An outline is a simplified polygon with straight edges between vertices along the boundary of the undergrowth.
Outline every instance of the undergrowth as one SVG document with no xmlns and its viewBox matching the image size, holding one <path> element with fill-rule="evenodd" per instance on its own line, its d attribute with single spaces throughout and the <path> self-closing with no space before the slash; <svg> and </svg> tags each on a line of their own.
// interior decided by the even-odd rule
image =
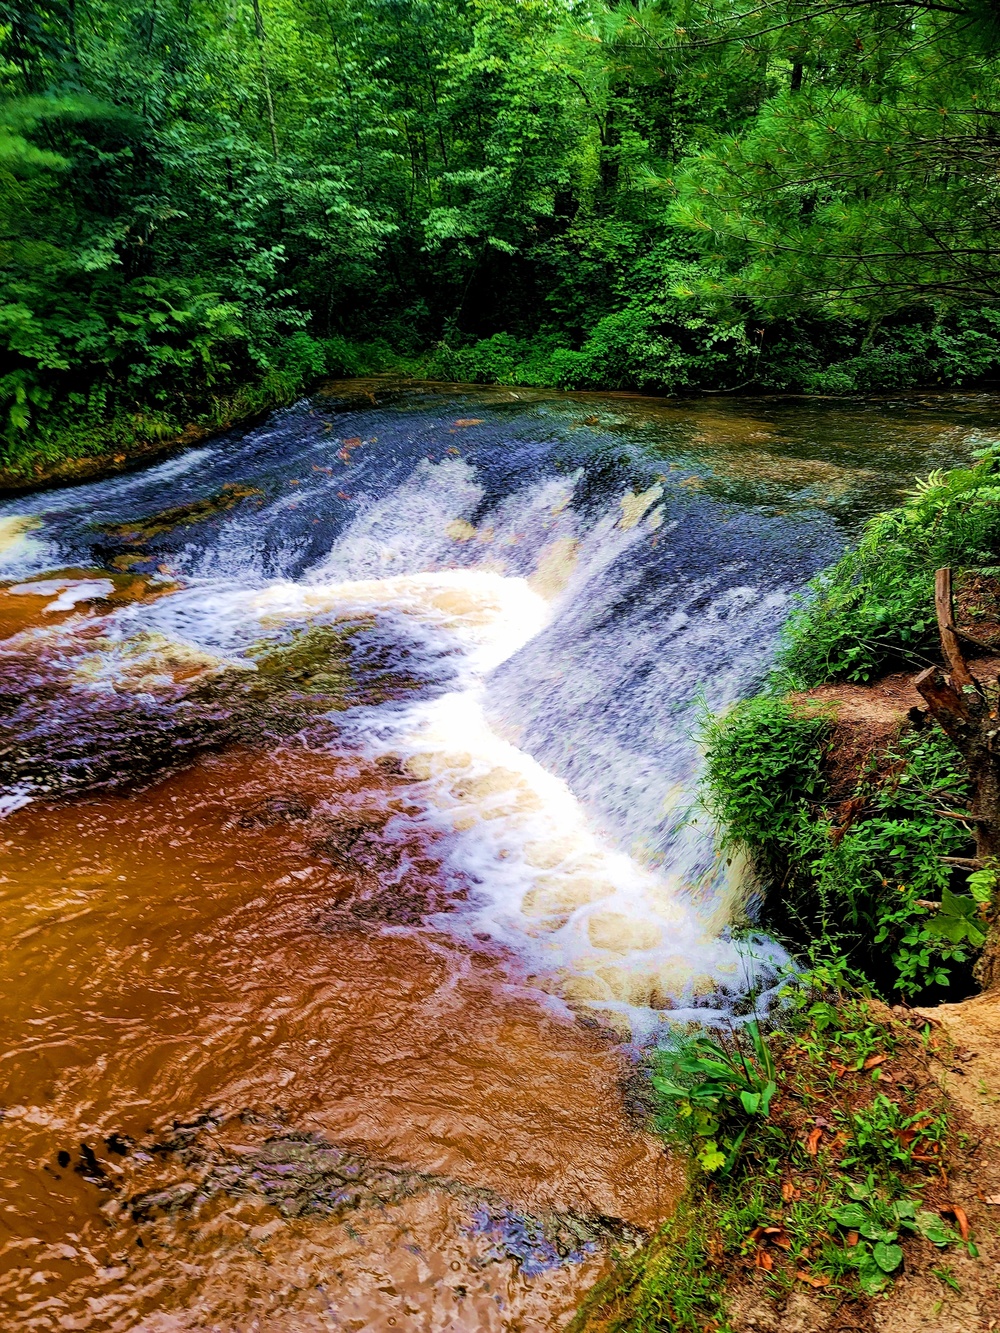
<svg viewBox="0 0 1000 1333">
<path fill-rule="evenodd" d="M 727 1311 L 735 1291 L 756 1280 L 755 1299 L 782 1298 L 801 1285 L 831 1303 L 874 1296 L 887 1290 L 902 1270 L 959 1245 L 977 1255 L 964 1211 L 950 1201 L 947 1180 L 951 1135 L 946 1104 L 925 1071 L 931 1032 L 902 1022 L 866 995 L 841 958 L 833 956 L 786 987 L 785 1029 L 766 1036 L 752 1023 L 742 1031 L 682 1036 L 650 1058 L 657 1130 L 689 1163 L 688 1191 L 682 1205 L 647 1247 L 621 1261 L 591 1295 L 570 1331 L 730 1333 Z"/>
<path fill-rule="evenodd" d="M 941 858 L 969 855 L 972 825 L 952 816 L 969 807 L 970 785 L 956 748 L 936 725 L 901 733 L 861 767 L 849 788 L 834 799 L 824 767 L 824 748 L 832 734 L 832 718 L 825 712 L 796 707 L 776 696 L 761 695 L 707 724 L 706 798 L 726 848 L 747 854 L 766 890 L 763 919 L 800 947 L 821 936 L 833 937 L 853 965 L 884 994 L 922 995 L 963 975 L 984 940 L 983 912 L 990 893 Z"/>
<path fill-rule="evenodd" d="M 120 461 L 138 449 L 174 440 L 187 432 L 212 433 L 252 419 L 272 409 L 291 403 L 322 375 L 342 373 L 343 347 L 339 339 L 319 341 L 298 330 L 271 349 L 266 364 L 245 364 L 221 369 L 235 371 L 208 384 L 197 384 L 165 393 L 143 394 L 138 385 L 120 389 L 116 394 L 107 388 L 89 395 L 72 394 L 28 428 L 8 429 L 0 442 L 0 470 L 14 479 L 42 474 L 71 460 L 123 456 Z M 354 352 L 355 359 L 362 365 L 362 352 Z"/>
<path fill-rule="evenodd" d="M 960 572 L 995 573 L 1000 560 L 1000 448 L 994 446 L 979 453 L 975 465 L 932 474 L 897 509 L 877 515 L 867 525 L 859 545 L 813 582 L 805 604 L 788 619 L 777 672 L 790 685 L 805 688 L 836 680 L 867 681 L 891 669 L 920 669 L 939 658 L 934 603 L 934 571 L 946 565 Z"/>
</svg>

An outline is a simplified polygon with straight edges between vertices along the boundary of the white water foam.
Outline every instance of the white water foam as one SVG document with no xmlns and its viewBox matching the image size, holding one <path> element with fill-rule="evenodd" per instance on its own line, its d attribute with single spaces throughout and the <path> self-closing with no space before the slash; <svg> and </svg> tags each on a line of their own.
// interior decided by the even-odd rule
<svg viewBox="0 0 1000 1333">
<path fill-rule="evenodd" d="M 55 596 L 44 608 L 44 613 L 53 613 L 73 609 L 77 602 L 106 597 L 114 591 L 114 581 L 105 578 L 89 579 L 69 579 L 43 579 L 11 586 L 7 591 L 12 595 Z"/>
<path fill-rule="evenodd" d="M 646 644 L 639 624 L 615 614 L 614 599 L 628 593 L 630 551 L 666 539 L 676 524 L 664 524 L 658 484 L 584 517 L 570 506 L 576 477 L 548 477 L 511 494 L 475 525 L 484 491 L 467 462 L 424 463 L 388 497 L 360 502 L 355 520 L 301 581 L 262 581 L 251 530 L 281 518 L 264 512 L 229 524 L 198 563 L 200 575 L 188 589 L 113 616 L 106 641 L 91 644 L 72 672 L 77 687 L 158 693 L 172 684 L 177 653 L 210 672 L 225 663 L 255 669 L 240 652 L 262 633 L 347 616 L 402 621 L 455 669 L 448 693 L 418 703 L 359 709 L 347 725 L 368 754 L 398 756 L 414 780 L 428 831 L 445 834 L 453 867 L 472 887 L 469 899 L 434 923 L 471 941 L 487 936 L 524 960 L 526 978 L 570 1006 L 593 1008 L 642 1039 L 670 1021 L 719 1014 L 714 996 L 740 996 L 785 960 L 781 950 L 767 942 L 737 945 L 723 935 L 740 890 L 712 860 L 710 830 L 683 828 L 684 807 L 690 803 L 698 753 L 686 735 L 670 735 L 669 703 L 690 698 L 694 681 L 660 674 L 640 702 L 646 725 L 662 729 L 645 751 L 621 751 L 613 733 L 585 729 L 604 709 L 620 663 L 652 655 L 666 635 L 687 627 L 683 607 L 666 612 Z M 782 615 L 783 597 L 761 598 L 754 588 L 714 588 L 709 575 L 693 592 L 709 600 L 698 631 L 749 654 Z M 587 739 L 558 764 L 559 734 L 529 754 L 520 732 L 539 723 L 551 699 L 555 718 L 582 719 Z M 678 815 L 650 856 L 636 846 L 672 803 Z M 715 681 L 715 706 L 738 693 L 738 670 Z M 621 818 L 608 819 L 599 799 L 610 792 Z M 587 618 L 603 627 L 597 635 L 579 633 Z M 570 783 L 552 769 L 577 764 Z"/>
<path fill-rule="evenodd" d="M 28 511 L 20 514 L 8 514 L 0 517 L 0 578 L 16 578 L 42 571 L 50 566 L 53 554 L 53 547 L 37 533 L 42 524 L 40 520 Z"/>
<path fill-rule="evenodd" d="M 741 947 L 719 936 L 732 911 L 735 886 L 721 883 L 700 903 L 679 874 L 647 869 L 600 837 L 569 785 L 490 727 L 484 711 L 490 674 L 550 624 L 553 605 L 524 579 L 477 568 L 336 583 L 277 584 L 254 596 L 246 607 L 266 625 L 288 620 L 394 612 L 412 617 L 461 656 L 455 690 L 404 710 L 363 731 L 363 742 L 371 755 L 395 754 L 417 781 L 427 827 L 447 835 L 453 865 L 476 887 L 459 912 L 440 917 L 440 925 L 471 938 L 487 935 L 524 957 L 532 981 L 572 1004 L 597 1009 L 638 1037 L 647 1037 L 669 1020 L 712 1016 L 706 1009 L 719 991 L 744 994 L 759 971 L 778 968 L 785 958 L 778 946 Z"/>
</svg>

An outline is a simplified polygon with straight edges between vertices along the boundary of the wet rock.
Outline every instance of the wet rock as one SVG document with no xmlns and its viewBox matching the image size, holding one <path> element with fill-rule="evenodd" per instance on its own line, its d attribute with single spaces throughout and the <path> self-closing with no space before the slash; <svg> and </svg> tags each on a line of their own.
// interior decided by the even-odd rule
<svg viewBox="0 0 1000 1333">
<path fill-rule="evenodd" d="M 109 1178 L 108 1173 L 104 1167 L 99 1161 L 94 1151 L 87 1143 L 83 1142 L 80 1146 L 80 1157 L 73 1170 L 86 1180 L 102 1189 L 113 1190 L 117 1188 L 114 1182 Z M 59 1159 L 61 1166 L 63 1154 L 60 1152 Z"/>
<path fill-rule="evenodd" d="M 272 745 L 319 727 L 321 741 L 338 711 L 401 697 L 422 683 L 396 673 L 361 643 L 369 623 L 352 621 L 300 631 L 283 640 L 269 640 L 249 650 L 256 669 L 238 668 L 149 632 L 118 640 L 90 630 L 0 651 L 0 785 L 48 800 L 94 792 L 132 791 L 192 762 L 201 753 L 237 743 L 251 746 Z M 292 809 L 252 812 L 251 823 L 298 818 Z"/>
<path fill-rule="evenodd" d="M 252 809 L 242 811 L 229 822 L 229 827 L 247 829 L 273 827 L 294 822 L 303 822 L 310 818 L 311 810 L 308 805 L 292 796 L 277 796 L 268 799 Z"/>
<path fill-rule="evenodd" d="M 230 1144 L 225 1148 L 207 1147 L 197 1139 L 185 1136 L 170 1156 L 196 1176 L 132 1195 L 126 1202 L 135 1221 L 151 1220 L 162 1214 L 189 1210 L 219 1196 L 255 1198 L 273 1206 L 283 1219 L 316 1215 L 343 1218 L 359 1210 L 385 1207 L 429 1190 L 443 1190 L 468 1204 L 470 1233 L 485 1236 L 492 1242 L 483 1263 L 513 1260 L 528 1277 L 565 1264 L 582 1262 L 610 1239 L 631 1243 L 640 1240 L 640 1234 L 616 1219 L 550 1212 L 536 1215 L 519 1212 L 489 1190 L 468 1186 L 448 1178 L 381 1163 L 365 1155 L 333 1145 L 317 1136 L 281 1133 L 254 1144 Z M 256 1123 L 260 1118 L 254 1115 L 241 1118 Z"/>
<path fill-rule="evenodd" d="M 264 494 L 259 488 L 237 483 L 227 483 L 217 492 L 198 501 L 159 511 L 145 517 L 114 524 L 110 523 L 96 525 L 97 531 L 119 543 L 129 546 L 143 545 L 151 539 L 182 526 L 187 526 L 204 521 L 230 509 L 242 501 L 251 497 L 262 498 Z"/>
</svg>

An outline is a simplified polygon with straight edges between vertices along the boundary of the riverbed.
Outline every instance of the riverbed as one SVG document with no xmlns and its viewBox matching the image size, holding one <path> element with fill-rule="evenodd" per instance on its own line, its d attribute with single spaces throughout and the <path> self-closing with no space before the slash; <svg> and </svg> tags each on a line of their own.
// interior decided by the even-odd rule
<svg viewBox="0 0 1000 1333">
<path fill-rule="evenodd" d="M 737 1018 L 769 1003 L 787 962 L 782 946 L 753 929 L 752 890 L 739 866 L 720 857 L 698 796 L 700 720 L 753 690 L 765 676 L 780 629 L 807 581 L 922 474 L 963 461 L 998 434 L 1000 401 L 987 395 L 907 397 L 860 404 L 818 400 L 677 400 L 519 390 L 339 383 L 286 410 L 137 473 L 0 503 L 0 788 L 3 918 L 0 1306 L 5 1330 L 560 1330 L 612 1252 L 636 1243 L 669 1212 L 682 1182 L 651 1129 L 640 1055 L 679 1023 Z"/>
</svg>

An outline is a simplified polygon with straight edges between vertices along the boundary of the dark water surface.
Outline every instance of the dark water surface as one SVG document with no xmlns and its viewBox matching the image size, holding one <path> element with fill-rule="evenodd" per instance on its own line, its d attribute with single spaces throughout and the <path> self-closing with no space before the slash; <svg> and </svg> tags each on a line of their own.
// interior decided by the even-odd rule
<svg viewBox="0 0 1000 1333">
<path fill-rule="evenodd" d="M 0 1327 L 47 1330 L 560 1329 L 613 1246 L 630 1243 L 669 1209 L 678 1182 L 644 1123 L 632 1052 L 680 1018 L 738 1011 L 750 984 L 771 985 L 783 956 L 769 940 L 728 937 L 742 895 L 736 868 L 719 865 L 696 797 L 698 708 L 726 706 L 760 681 L 796 591 L 920 474 L 963 460 L 1000 430 L 1000 400 L 980 394 L 859 404 L 796 400 L 666 402 L 626 396 L 348 384 L 140 473 L 0 504 L 0 737 L 3 862 Z"/>
</svg>

